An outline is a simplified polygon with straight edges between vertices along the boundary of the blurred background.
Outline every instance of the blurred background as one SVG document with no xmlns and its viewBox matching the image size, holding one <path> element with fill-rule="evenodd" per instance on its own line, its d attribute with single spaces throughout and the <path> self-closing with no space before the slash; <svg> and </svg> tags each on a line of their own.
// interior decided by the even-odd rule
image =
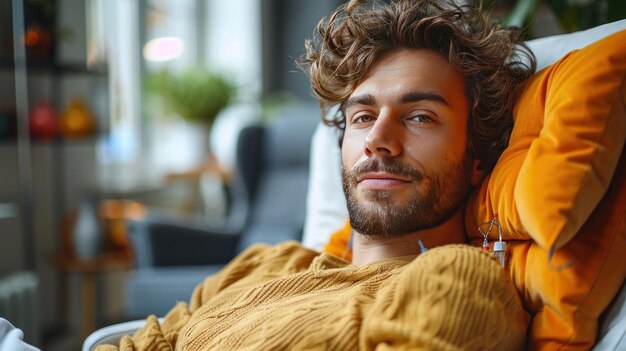
<svg viewBox="0 0 626 351">
<path fill-rule="evenodd" d="M 306 145 L 320 116 L 307 79 L 295 63 L 318 21 L 344 1 L 337 0 L 0 0 L 0 314 L 24 330 L 28 341 L 46 350 L 78 349 L 86 335 L 98 327 L 146 316 L 129 307 L 129 280 L 142 264 L 136 242 L 130 238 L 128 223 L 155 217 L 180 222 L 197 223 L 197 227 L 222 228 L 236 210 L 237 190 L 241 173 L 249 207 L 242 223 L 223 231 L 237 238 L 239 247 L 253 240 L 240 238 L 254 220 L 253 192 L 269 185 L 255 183 L 260 176 L 241 169 L 254 162 L 259 170 L 266 163 L 281 163 L 262 155 L 242 165 L 240 132 L 251 126 L 266 126 L 265 142 L 282 138 L 292 143 L 300 124 L 307 126 L 300 141 Z M 492 6 L 499 21 L 524 28 L 528 39 L 584 29 L 626 17 L 626 3 L 621 0 L 505 0 L 483 2 L 485 7 Z M 216 262 L 193 261 L 189 263 L 164 259 L 161 266 L 199 266 Z M 301 212 L 305 211 L 305 195 L 295 198 Z M 308 162 L 308 149 L 302 148 L 302 163 Z M 306 193 L 306 175 L 297 185 Z M 289 148 L 269 142 L 274 151 Z M 301 233 L 301 228 L 293 230 L 295 240 Z M 294 124 L 285 114 L 302 121 Z M 292 133 L 291 139 L 279 136 Z M 182 247 L 181 256 L 189 255 Z"/>
</svg>

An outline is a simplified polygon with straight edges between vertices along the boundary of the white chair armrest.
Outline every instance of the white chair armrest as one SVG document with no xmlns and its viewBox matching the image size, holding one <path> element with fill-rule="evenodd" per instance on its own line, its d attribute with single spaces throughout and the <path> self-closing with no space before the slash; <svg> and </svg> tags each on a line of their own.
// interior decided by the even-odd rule
<svg viewBox="0 0 626 351">
<path fill-rule="evenodd" d="M 131 335 L 145 324 L 146 320 L 136 320 L 117 324 L 116 324 L 99 329 L 95 331 L 86 338 L 83 344 L 82 351 L 93 351 L 97 345 L 107 344 L 118 345 L 121 338 L 125 335 Z M 162 323 L 162 318 L 160 318 L 158 323 Z"/>
</svg>

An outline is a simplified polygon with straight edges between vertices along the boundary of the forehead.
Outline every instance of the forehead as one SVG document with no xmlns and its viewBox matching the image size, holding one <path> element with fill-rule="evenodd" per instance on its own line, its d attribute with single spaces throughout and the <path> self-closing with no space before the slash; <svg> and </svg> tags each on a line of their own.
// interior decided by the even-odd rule
<svg viewBox="0 0 626 351">
<path fill-rule="evenodd" d="M 465 92 L 465 82 L 463 77 L 445 58 L 435 51 L 423 49 L 403 50 L 389 52 L 380 58 L 366 77 L 355 89 L 350 96 L 369 94 L 373 96 L 390 97 L 410 91 L 421 91 L 439 94 L 452 105 L 467 105 L 467 98 Z"/>
</svg>

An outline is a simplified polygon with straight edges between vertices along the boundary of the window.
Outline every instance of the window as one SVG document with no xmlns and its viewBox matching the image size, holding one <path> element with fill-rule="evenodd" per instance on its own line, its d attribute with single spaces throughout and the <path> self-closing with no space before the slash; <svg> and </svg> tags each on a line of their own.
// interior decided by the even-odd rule
<svg viewBox="0 0 626 351">
<path fill-rule="evenodd" d="M 135 175 L 138 169 L 155 176 L 168 172 L 188 169 L 203 161 L 206 149 L 198 146 L 208 142 L 206 132 L 168 112 L 159 101 L 145 93 L 143 86 L 148 75 L 163 69 L 179 71 L 191 65 L 197 64 L 232 76 L 240 88 L 239 104 L 254 106 L 261 91 L 260 2 L 243 0 L 182 0 L 178 1 L 158 0 L 91 0 L 90 7 L 89 57 L 91 62 L 108 61 L 110 100 L 109 132 L 100 141 L 98 158 L 108 178 L 124 177 L 124 172 L 111 172 L 111 166 L 118 170 L 120 165 Z M 228 166 L 232 166 L 237 127 L 254 117 L 254 112 L 242 113 L 227 113 L 214 124 L 211 142 L 213 153 Z"/>
</svg>

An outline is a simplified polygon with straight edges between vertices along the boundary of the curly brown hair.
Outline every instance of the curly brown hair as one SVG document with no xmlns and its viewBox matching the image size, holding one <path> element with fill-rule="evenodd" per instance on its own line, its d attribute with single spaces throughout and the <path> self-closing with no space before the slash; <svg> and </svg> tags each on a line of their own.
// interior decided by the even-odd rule
<svg viewBox="0 0 626 351">
<path fill-rule="evenodd" d="M 480 160 L 479 169 L 490 171 L 508 143 L 513 124 L 512 107 L 522 84 L 534 71 L 536 66 L 534 54 L 520 41 L 520 32 L 516 29 L 503 27 L 491 20 L 481 8 L 469 6 L 459 6 L 450 0 L 392 0 L 382 1 L 352 0 L 338 8 L 329 18 L 323 18 L 316 27 L 316 35 L 305 43 L 306 54 L 299 63 L 301 67 L 310 77 L 313 90 L 322 107 L 322 118 L 326 124 L 337 126 L 341 131 L 340 144 L 345 127 L 345 114 L 342 106 L 357 86 L 362 82 L 379 59 L 387 52 L 404 49 L 431 49 L 444 56 L 465 79 L 468 99 L 471 107 L 468 122 L 469 147 L 474 156 Z M 330 106 L 340 104 L 338 112 L 330 118 L 326 117 Z"/>
</svg>

